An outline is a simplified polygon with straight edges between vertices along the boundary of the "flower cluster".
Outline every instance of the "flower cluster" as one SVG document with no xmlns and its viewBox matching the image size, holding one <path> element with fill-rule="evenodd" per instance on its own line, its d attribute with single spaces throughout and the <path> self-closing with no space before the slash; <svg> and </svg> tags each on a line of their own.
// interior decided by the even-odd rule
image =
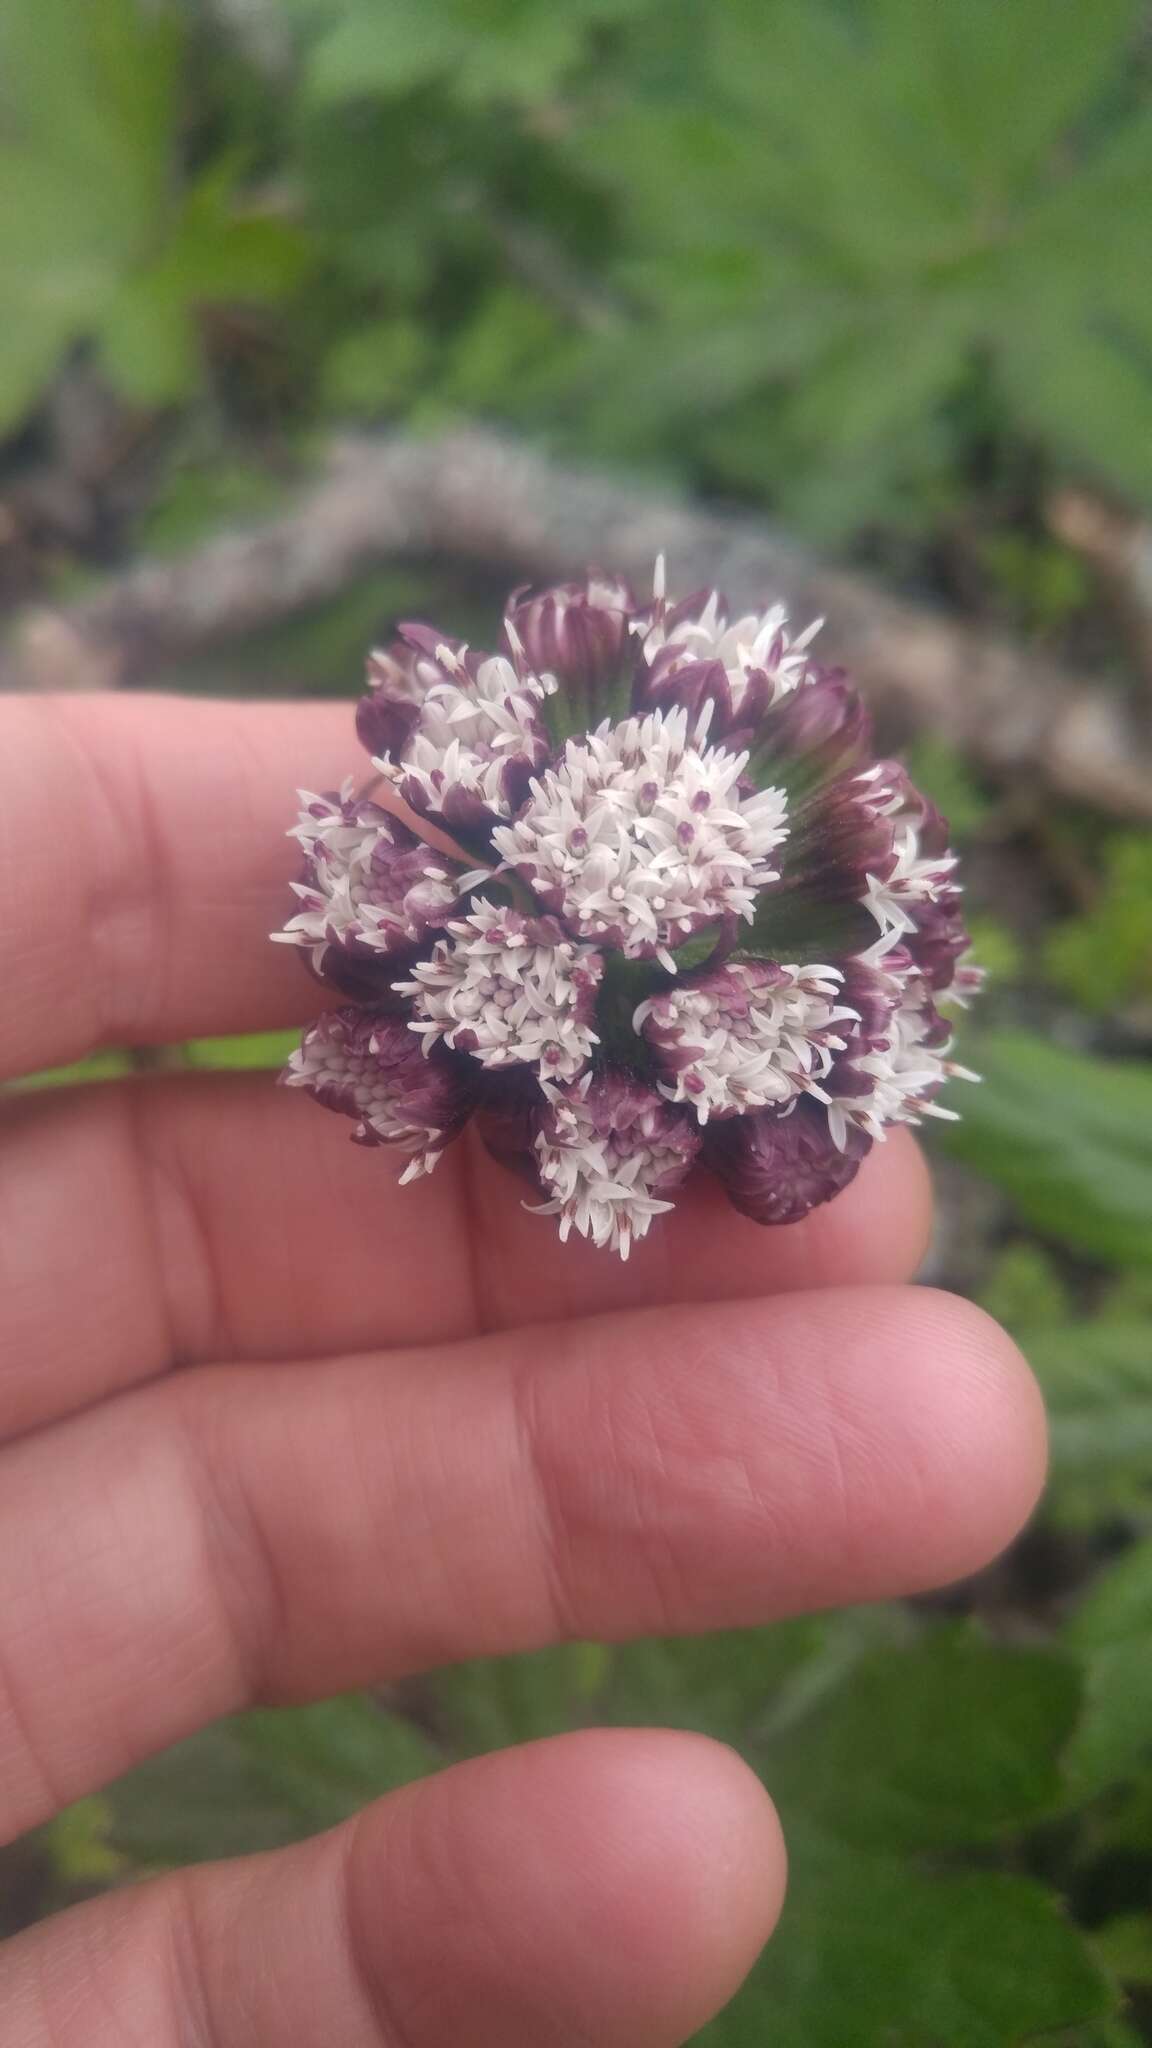
<svg viewBox="0 0 1152 2048">
<path fill-rule="evenodd" d="M 403 1179 L 427 1172 L 471 1117 L 493 1153 L 537 1190 L 539 1211 L 625 1257 L 696 1163 L 720 1178 L 737 1209 L 763 1223 L 793 1221 L 846 1186 L 889 1125 L 954 1114 L 936 1098 L 957 1067 L 940 1002 L 963 1002 L 977 987 L 945 823 L 895 762 L 874 759 L 868 712 L 850 681 L 811 652 L 819 621 L 794 634 L 782 605 L 733 618 L 716 590 L 669 603 L 659 566 L 653 598 L 642 605 L 620 579 L 601 576 L 510 599 L 497 652 L 481 654 L 425 626 L 403 626 L 394 645 L 373 655 L 356 722 L 374 769 L 367 791 L 301 796 L 299 907 L 275 938 L 300 948 L 313 972 L 344 1000 L 308 1031 L 284 1078 L 353 1119 L 358 1142 L 394 1144 L 410 1156 Z"/>
</svg>

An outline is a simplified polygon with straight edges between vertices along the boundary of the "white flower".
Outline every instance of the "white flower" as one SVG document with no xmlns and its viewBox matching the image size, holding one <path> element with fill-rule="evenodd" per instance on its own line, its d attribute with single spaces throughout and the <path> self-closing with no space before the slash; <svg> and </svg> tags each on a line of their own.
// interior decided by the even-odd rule
<svg viewBox="0 0 1152 2048">
<path fill-rule="evenodd" d="M 706 745 L 707 711 L 689 736 L 686 711 L 677 709 L 600 726 L 592 735 L 568 741 L 559 764 L 532 782 L 529 800 L 515 822 L 492 832 L 493 843 L 508 865 L 520 870 L 549 907 L 583 937 L 617 947 L 630 958 L 656 954 L 674 972 L 670 949 L 709 922 L 725 917 L 753 918 L 757 890 L 777 876 L 768 856 L 786 836 L 786 802 L 778 788 L 745 795 L 737 786 L 748 758 Z"/>
<path fill-rule="evenodd" d="M 923 851 L 923 812 L 912 799 L 905 771 L 880 762 L 854 778 L 871 810 L 878 816 L 893 819 L 893 864 L 883 877 L 868 873 L 865 892 L 860 900 L 874 917 L 885 939 L 896 944 L 903 935 L 917 928 L 909 906 L 936 902 L 945 888 L 956 889 L 952 878 L 957 865 L 956 856 L 933 847 Z"/>
<path fill-rule="evenodd" d="M 566 1241 L 573 1227 L 600 1248 L 610 1246 L 626 1261 L 632 1242 L 645 1236 L 653 1218 L 673 1208 L 663 1194 L 673 1191 L 685 1178 L 699 1145 L 699 1137 L 655 1092 L 626 1078 L 597 1079 L 588 1074 L 575 1088 L 547 1090 L 550 1103 L 535 1142 L 538 1176 L 549 1198 L 533 1212 L 558 1216 L 561 1241 Z"/>
<path fill-rule="evenodd" d="M 734 713 L 740 712 L 752 675 L 764 675 L 771 687 L 764 708 L 779 701 L 805 683 L 810 673 L 809 649 L 824 622 L 818 618 L 797 635 L 790 634 L 787 608 L 780 602 L 759 613 L 749 613 L 729 622 L 724 602 L 717 591 L 712 590 L 698 611 L 667 616 L 658 595 L 655 620 L 644 631 L 643 652 L 649 663 L 662 654 L 667 673 L 679 665 L 669 650 L 677 650 L 685 662 L 719 662 L 726 672 Z"/>
<path fill-rule="evenodd" d="M 632 1022 L 650 1043 L 665 1074 L 659 1089 L 670 1101 L 692 1104 L 702 1125 L 712 1114 L 729 1115 L 767 1106 L 782 1108 L 804 1092 L 828 1101 L 821 1083 L 828 1075 L 835 1055 L 847 1046 L 835 1027 L 857 1017 L 855 1010 L 836 1004 L 843 976 L 829 965 L 801 966 L 754 961 L 730 963 L 697 981 L 672 988 L 639 1005 Z"/>
<path fill-rule="evenodd" d="M 531 919 L 483 900 L 472 913 L 447 925 L 447 937 L 437 942 L 428 961 L 415 964 L 411 980 L 394 984 L 398 993 L 411 996 L 416 1018 L 408 1028 L 420 1034 L 426 1052 L 438 1039 L 473 1056 L 487 1068 L 529 1064 L 543 1076 L 569 1080 L 581 1073 L 598 1038 L 590 1025 L 603 962 L 595 949 L 567 938 L 551 920 Z"/>
<path fill-rule="evenodd" d="M 853 1074 L 867 1077 L 872 1084 L 867 1094 L 832 1099 L 828 1106 L 828 1123 L 834 1141 L 843 1151 L 849 1126 L 854 1125 L 873 1139 L 883 1140 L 886 1126 L 893 1123 L 918 1124 L 925 1115 L 956 1122 L 959 1114 L 938 1104 L 934 1098 L 942 1085 L 951 1078 L 978 1082 L 979 1076 L 948 1058 L 952 1041 L 921 977 L 915 971 L 898 976 L 902 993 L 886 1031 L 884 1042 L 859 1056 L 849 1055 Z"/>
<path fill-rule="evenodd" d="M 471 799 L 496 816 L 509 817 L 516 804 L 508 783 L 508 766 L 514 762 L 537 763 L 544 747 L 534 720 L 538 705 L 557 688 L 553 677 L 519 673 L 507 656 L 494 655 L 470 662 L 445 644 L 436 649 L 438 680 L 428 687 L 420 701 L 419 718 L 399 760 L 380 758 L 373 763 L 418 809 L 439 811 L 448 792 Z"/>
<path fill-rule="evenodd" d="M 301 845 L 307 861 L 306 878 L 291 885 L 302 906 L 273 939 L 309 948 L 318 968 L 328 944 L 384 953 L 418 941 L 429 924 L 439 923 L 458 900 L 461 885 L 437 853 L 416 839 L 401 822 L 367 799 L 356 799 L 349 780 L 336 798 L 300 790 L 302 812 L 290 835 Z"/>
</svg>

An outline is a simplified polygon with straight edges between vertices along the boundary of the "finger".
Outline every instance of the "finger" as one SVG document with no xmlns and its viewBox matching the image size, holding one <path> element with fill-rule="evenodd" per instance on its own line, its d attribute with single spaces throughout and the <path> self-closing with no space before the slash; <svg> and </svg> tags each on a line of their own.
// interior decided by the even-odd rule
<svg viewBox="0 0 1152 2048">
<path fill-rule="evenodd" d="M 292 1367 L 219 1368 L 178 1375 L 10 1446 L 0 1456 L 0 1603 L 4 1692 L 0 1707 L 0 1813 L 12 1833 L 207 1720 L 253 1699 L 302 1699 L 459 1659 L 575 1638 L 740 1626 L 799 1609 L 920 1590 L 974 1570 L 1014 1533 L 1040 1487 L 1044 1432 L 1036 1387 L 1010 1341 L 975 1308 L 929 1291 L 878 1288 L 616 1316 L 421 1351 Z"/>
<path fill-rule="evenodd" d="M 16 1097 L 0 1108 L 0 1435 L 28 1429 L 182 1361 L 316 1356 L 456 1338 L 520 1324 L 651 1304 L 761 1295 L 784 1289 L 908 1279 L 921 1258 L 929 1214 L 927 1176 L 911 1137 L 895 1131 L 841 1198 L 794 1227 L 765 1230 L 733 1212 L 717 1183 L 701 1174 L 625 1265 L 580 1240 L 561 1247 L 551 1220 L 525 1213 L 523 1185 L 476 1148 L 451 1147 L 432 1178 L 401 1189 L 390 1157 L 348 1143 L 346 1123 L 266 1078 L 202 1075 Z"/>
<path fill-rule="evenodd" d="M 173 1042 L 198 1034 L 255 1030 L 304 1018 L 321 1006 L 291 949 L 270 945 L 267 934 L 283 922 L 299 855 L 285 835 L 293 819 L 295 789 L 335 787 L 346 774 L 364 772 L 346 705 L 253 705 L 133 696 L 0 696 L 0 861 L 6 882 L 0 907 L 0 955 L 5 963 L 6 998 L 0 1018 L 0 1077 L 73 1061 L 95 1047 Z"/>
<path fill-rule="evenodd" d="M 226 2048 L 528 2048 L 676 2048 L 733 1995 L 775 1922 L 783 1887 L 783 1855 L 775 1815 L 756 1779 L 730 1750 L 688 1734 L 605 1731 L 574 1735 L 472 1762 L 398 1792 L 335 1832 L 291 1850 L 176 1876 L 80 1908 L 9 1943 L 0 1964 L 7 2048 L 121 2048 L 129 2038 L 164 2048 L 199 2040 Z"/>
</svg>

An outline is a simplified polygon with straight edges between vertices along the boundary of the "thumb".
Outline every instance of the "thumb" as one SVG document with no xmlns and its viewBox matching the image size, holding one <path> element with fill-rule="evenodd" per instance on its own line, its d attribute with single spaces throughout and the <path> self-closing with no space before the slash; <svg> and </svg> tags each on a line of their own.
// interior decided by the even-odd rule
<svg viewBox="0 0 1152 2048">
<path fill-rule="evenodd" d="M 774 1922 L 782 1895 L 784 1860 L 775 1814 L 756 1778 L 732 1752 L 697 1735 L 621 1730 L 574 1734 L 466 1763 L 390 1795 L 341 1829 L 289 1850 L 174 1875 L 82 1907 L 11 1941 L 0 1960 L 0 2001 L 8 2018 L 5 2048 L 122 2048 L 129 2039 L 172 2048 L 191 2039 L 222 2048 L 540 2048 L 677 2048 L 734 1994 Z"/>
</svg>

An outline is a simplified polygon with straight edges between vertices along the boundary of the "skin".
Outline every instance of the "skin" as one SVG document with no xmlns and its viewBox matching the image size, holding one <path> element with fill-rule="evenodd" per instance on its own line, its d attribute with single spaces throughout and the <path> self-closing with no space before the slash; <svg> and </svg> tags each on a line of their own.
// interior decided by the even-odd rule
<svg viewBox="0 0 1152 2048">
<path fill-rule="evenodd" d="M 909 1285 L 929 1229 L 928 1181 L 911 1138 L 895 1132 L 840 1199 L 790 1229 L 759 1231 L 703 1181 L 625 1267 L 524 1212 L 519 1185 L 463 1140 L 427 1182 L 398 1191 L 386 1157 L 348 1144 L 346 1124 L 264 1076 L 157 1075 L 130 1084 L 9 1096 L 0 1105 L 0 1822 L 8 1839 L 209 1720 L 255 1701 L 297 1701 L 466 1658 L 559 1641 L 752 1624 L 807 1608 L 934 1587 L 980 1567 L 1019 1529 L 1042 1482 L 1043 1421 L 1036 1389 L 1009 1339 L 968 1303 Z M 735 1754 L 694 1734 L 588 1731 L 454 1767 L 297 1849 L 166 1877 L 78 1908 L 11 1941 L 0 1956 L 5 2048 L 508 2048 L 672 2048 L 731 1997 L 772 1928 L 784 1888 L 784 1851 L 768 1795 Z M 265 940 L 286 913 L 293 787 L 328 788 L 359 767 L 345 707 L 216 705 L 134 697 L 0 701 L 1 1079 L 77 1058 L 98 1046 L 155 1044 L 302 1021 L 320 1005 L 298 962 Z"/>
</svg>

